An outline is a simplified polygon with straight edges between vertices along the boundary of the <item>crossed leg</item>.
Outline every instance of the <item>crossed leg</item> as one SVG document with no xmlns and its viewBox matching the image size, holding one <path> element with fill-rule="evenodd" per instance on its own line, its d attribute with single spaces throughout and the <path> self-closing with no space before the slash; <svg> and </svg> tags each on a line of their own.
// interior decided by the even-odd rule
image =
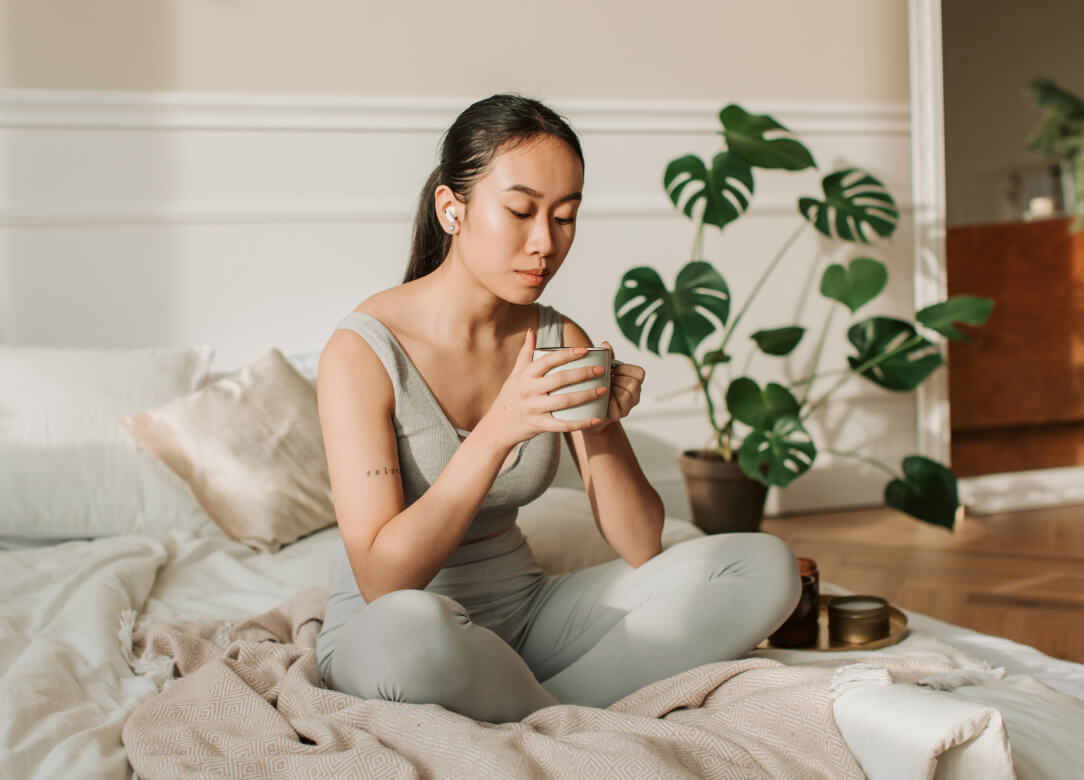
<svg viewBox="0 0 1084 780">
<path fill-rule="evenodd" d="M 744 655 L 785 620 L 801 595 L 795 557 L 782 541 L 765 533 L 706 536 L 675 545 L 636 569 L 618 560 L 548 579 L 529 607 L 533 614 L 519 653 L 491 630 L 475 623 L 459 603 L 445 596 L 418 590 L 393 591 L 371 602 L 344 625 L 329 667 L 329 685 L 356 696 L 419 703 L 436 703 L 477 720 L 497 723 L 519 720 L 538 709 L 562 702 L 605 707 L 646 684 L 703 664 Z"/>
</svg>

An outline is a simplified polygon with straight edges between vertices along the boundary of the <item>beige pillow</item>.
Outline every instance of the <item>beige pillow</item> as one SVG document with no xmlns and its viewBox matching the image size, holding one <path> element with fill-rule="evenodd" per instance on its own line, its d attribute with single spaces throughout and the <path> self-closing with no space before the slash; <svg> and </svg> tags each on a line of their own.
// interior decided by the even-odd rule
<svg viewBox="0 0 1084 780">
<path fill-rule="evenodd" d="M 237 373 L 222 378 L 197 391 L 141 413 L 120 418 L 121 423 L 138 442 L 152 452 L 187 483 L 197 501 L 227 536 L 257 549 L 269 552 L 335 522 L 329 478 L 317 409 L 316 393 L 313 385 L 293 369 L 279 350 L 274 349 Z"/>
</svg>

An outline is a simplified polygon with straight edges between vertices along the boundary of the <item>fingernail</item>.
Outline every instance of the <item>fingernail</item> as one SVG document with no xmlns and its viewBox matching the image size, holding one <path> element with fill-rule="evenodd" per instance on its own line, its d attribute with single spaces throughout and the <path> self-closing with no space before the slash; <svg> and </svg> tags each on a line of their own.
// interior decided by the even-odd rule
<svg viewBox="0 0 1084 780">
<path fill-rule="evenodd" d="M 574 349 L 574 354 L 578 355 L 582 355 L 586 354 L 587 350 L 586 348 L 582 347 L 578 347 Z"/>
<path fill-rule="evenodd" d="M 605 387 L 599 387 L 596 391 L 597 395 L 602 396 L 600 395 L 604 395 L 607 391 L 607 388 Z"/>
<path fill-rule="evenodd" d="M 595 366 L 593 370 L 596 375 L 601 375 L 603 374 L 605 370 L 603 367 L 599 366 Z"/>
</svg>

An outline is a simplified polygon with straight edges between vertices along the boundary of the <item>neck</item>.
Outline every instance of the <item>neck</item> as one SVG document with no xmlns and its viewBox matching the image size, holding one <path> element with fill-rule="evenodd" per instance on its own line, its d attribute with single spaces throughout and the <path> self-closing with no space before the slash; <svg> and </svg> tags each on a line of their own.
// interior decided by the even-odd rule
<svg viewBox="0 0 1084 780">
<path fill-rule="evenodd" d="M 491 348 L 501 343 L 516 327 L 521 306 L 500 298 L 484 287 L 454 258 L 450 256 L 435 271 L 416 281 L 421 302 L 419 323 L 436 341 L 449 343 L 464 348 Z"/>
</svg>

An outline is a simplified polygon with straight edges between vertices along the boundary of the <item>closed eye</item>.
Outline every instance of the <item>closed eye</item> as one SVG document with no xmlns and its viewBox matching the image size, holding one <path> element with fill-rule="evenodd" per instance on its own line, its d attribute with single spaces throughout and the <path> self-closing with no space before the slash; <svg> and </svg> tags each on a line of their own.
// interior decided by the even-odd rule
<svg viewBox="0 0 1084 780">
<path fill-rule="evenodd" d="M 510 208 L 507 210 L 517 219 L 522 220 L 530 218 L 531 214 L 516 211 Z M 555 220 L 558 224 L 565 225 L 570 225 L 575 223 L 576 219 L 575 217 L 567 218 L 556 217 Z"/>
</svg>

